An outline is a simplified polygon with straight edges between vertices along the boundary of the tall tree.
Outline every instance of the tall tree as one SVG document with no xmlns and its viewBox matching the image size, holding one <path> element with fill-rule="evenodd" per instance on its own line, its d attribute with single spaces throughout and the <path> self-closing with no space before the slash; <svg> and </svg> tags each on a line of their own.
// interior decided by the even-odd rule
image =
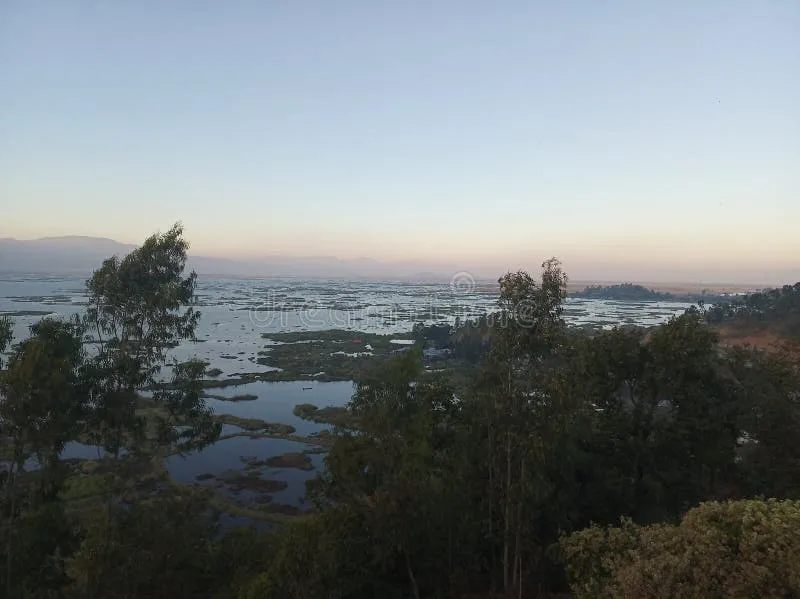
<svg viewBox="0 0 800 599">
<path fill-rule="evenodd" d="M 124 490 L 126 479 L 139 474 L 139 464 L 148 465 L 153 453 L 168 445 L 170 449 L 191 450 L 209 443 L 219 436 L 220 427 L 215 424 L 201 394 L 200 380 L 204 369 L 197 361 L 172 365 L 170 376 L 161 376 L 170 348 L 187 339 L 193 339 L 200 314 L 193 308 L 197 273 L 185 274 L 188 247 L 181 224 L 176 224 L 167 233 L 151 235 L 142 245 L 123 258 L 113 257 L 106 260 L 87 282 L 89 301 L 85 321 L 96 350 L 87 366 L 87 377 L 91 382 L 87 436 L 113 456 L 118 464 L 109 475 L 105 517 L 110 523 L 115 517 L 114 497 Z M 110 552 L 115 548 L 114 525 L 110 524 L 102 529 L 94 540 L 103 552 Z M 113 562 L 99 561 L 93 575 L 95 580 L 104 580 L 114 569 Z M 138 411 L 144 400 L 139 395 L 144 389 L 151 392 L 147 417 Z"/>
<path fill-rule="evenodd" d="M 499 315 L 483 383 L 489 389 L 484 398 L 488 428 L 488 474 L 495 500 L 490 501 L 491 509 L 497 511 L 499 530 L 495 532 L 493 524 L 489 534 L 501 539 L 502 586 L 506 592 L 521 588 L 523 561 L 530 563 L 531 555 L 523 556 L 524 523 L 532 521 L 531 507 L 544 488 L 537 482 L 547 450 L 544 445 L 549 433 L 537 427 L 543 423 L 540 413 L 550 408 L 553 397 L 548 390 L 547 372 L 558 357 L 564 343 L 566 327 L 562 315 L 567 279 L 558 261 L 553 258 L 543 263 L 541 282 L 537 282 L 529 273 L 522 271 L 508 274 L 500 279 Z M 490 522 L 496 520 L 493 513 Z"/>
<path fill-rule="evenodd" d="M 2 356 L 1 354 L 5 352 L 13 337 L 12 324 L 10 319 L 8 316 L 0 317 L 0 370 L 3 367 Z"/>
<path fill-rule="evenodd" d="M 437 509 L 447 504 L 446 495 L 450 489 L 446 462 L 454 425 L 455 402 L 452 388 L 439 379 L 423 373 L 420 352 L 412 351 L 359 380 L 350 408 L 358 418 L 359 430 L 354 434 L 344 430 L 337 436 L 327 460 L 327 472 L 322 479 L 322 504 L 331 501 L 348 506 L 363 518 L 374 540 L 373 555 L 375 568 L 395 580 L 404 580 L 414 598 L 430 590 L 431 571 L 437 570 L 446 552 L 439 552 L 438 539 L 431 538 L 431 530 L 453 531 L 454 517 Z"/>
<path fill-rule="evenodd" d="M 741 385 L 740 391 L 743 400 L 740 443 L 737 451 L 747 493 L 773 497 L 800 498 L 800 447 L 797 442 L 800 428 L 800 345 L 785 345 L 768 353 L 748 347 L 732 349 L 731 361 L 732 369 Z"/>
<path fill-rule="evenodd" d="M 17 345 L 12 351 L 7 370 L 0 379 L 0 436 L 10 448 L 11 458 L 2 478 L 3 494 L 2 501 L 5 566 L 2 575 L 7 596 L 23 592 L 29 585 L 43 582 L 35 580 L 33 562 L 49 563 L 61 539 L 56 526 L 59 509 L 51 509 L 63 479 L 58 460 L 66 442 L 73 438 L 78 429 L 83 411 L 86 391 L 81 370 L 84 359 L 81 324 L 77 321 L 69 322 L 53 319 L 45 319 L 30 327 L 31 336 Z M 44 533 L 38 514 L 43 514 L 53 528 L 53 536 L 45 543 L 32 532 Z M 25 464 L 30 456 L 36 457 L 38 472 L 36 477 L 25 472 Z"/>
<path fill-rule="evenodd" d="M 92 377 L 96 384 L 92 397 L 95 418 L 90 431 L 96 441 L 118 458 L 126 437 L 134 447 L 144 434 L 143 421 L 136 416 L 137 392 L 146 387 L 159 387 L 162 391 L 154 397 L 159 403 L 182 409 L 188 415 L 201 415 L 203 405 L 198 393 L 192 392 L 177 401 L 158 377 L 166 361 L 168 349 L 181 341 L 193 338 L 200 315 L 193 307 L 197 275 L 193 272 L 185 275 L 188 243 L 183 237 L 182 225 L 176 224 L 166 233 L 152 235 L 139 247 L 123 258 L 113 257 L 106 260 L 87 283 L 89 298 L 86 322 L 97 343 L 98 351 L 92 362 Z M 191 385 L 196 378 L 196 368 L 173 371 L 179 382 L 188 375 Z"/>
</svg>

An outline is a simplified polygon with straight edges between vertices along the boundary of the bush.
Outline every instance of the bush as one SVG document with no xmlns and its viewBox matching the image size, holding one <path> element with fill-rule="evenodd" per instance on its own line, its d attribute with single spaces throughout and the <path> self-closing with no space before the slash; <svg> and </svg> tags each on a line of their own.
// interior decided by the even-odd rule
<svg viewBox="0 0 800 599">
<path fill-rule="evenodd" d="M 375 572 L 370 567 L 372 548 L 364 528 L 364 521 L 354 513 L 344 508 L 334 508 L 323 513 L 318 513 L 293 522 L 280 533 L 278 540 L 277 549 L 268 569 L 256 577 L 240 592 L 239 599 L 303 599 L 313 597 L 328 597 L 332 599 L 343 597 L 373 597 L 369 584 Z"/>
<path fill-rule="evenodd" d="M 603 529 L 594 526 L 562 538 L 560 546 L 573 592 L 578 599 L 596 599 L 613 597 L 681 599 L 717 597 L 722 598 L 773 598 L 794 597 L 800 595 L 800 563 L 795 559 L 800 553 L 800 501 L 748 500 L 722 503 L 709 502 L 689 511 L 677 527 L 663 524 L 642 527 L 625 520 L 620 527 Z"/>
</svg>

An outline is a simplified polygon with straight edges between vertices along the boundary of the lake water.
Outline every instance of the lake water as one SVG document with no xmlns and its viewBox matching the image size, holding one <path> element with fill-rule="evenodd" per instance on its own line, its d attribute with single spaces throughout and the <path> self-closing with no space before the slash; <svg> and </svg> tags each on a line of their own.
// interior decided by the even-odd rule
<svg viewBox="0 0 800 599">
<path fill-rule="evenodd" d="M 197 286 L 198 308 L 202 313 L 197 332 L 198 342 L 186 343 L 172 351 L 172 355 L 181 360 L 196 357 L 223 371 L 223 377 L 248 372 L 263 372 L 269 369 L 255 364 L 258 351 L 265 349 L 264 333 L 336 328 L 375 333 L 400 333 L 410 331 L 415 322 L 434 323 L 475 317 L 495 309 L 498 290 L 486 286 L 468 290 L 453 289 L 447 284 L 421 284 L 331 280 L 327 281 L 218 279 L 200 277 Z M 0 275 L 0 314 L 13 314 L 15 339 L 26 337 L 28 326 L 47 314 L 73 315 L 84 311 L 86 299 L 83 278 L 29 275 Z M 567 298 L 564 314 L 566 321 L 572 325 L 607 327 L 617 324 L 655 325 L 676 314 L 682 313 L 690 304 L 678 302 L 623 302 Z"/>
<path fill-rule="evenodd" d="M 490 286 L 452 289 L 448 284 L 421 284 L 354 281 L 251 280 L 207 278 L 198 278 L 198 308 L 202 314 L 197 331 L 197 341 L 185 343 L 171 351 L 171 355 L 181 361 L 199 357 L 223 372 L 216 379 L 271 370 L 255 363 L 259 353 L 270 345 L 264 333 L 335 328 L 374 333 L 408 333 L 415 322 L 436 323 L 477 317 L 495 309 L 498 291 Z M 312 403 L 319 407 L 345 405 L 353 391 L 351 382 L 256 382 L 245 385 L 208 390 L 213 394 L 229 397 L 244 394 L 257 395 L 257 400 L 236 402 L 208 399 L 208 404 L 218 413 L 292 424 L 303 437 L 328 427 L 302 420 L 292 414 L 295 404 Z M 0 314 L 12 314 L 15 340 L 24 338 L 30 325 L 49 313 L 67 316 L 84 312 L 86 300 L 83 277 L 24 275 L 0 275 Z M 313 446 L 281 439 L 255 439 L 235 436 L 186 457 L 174 456 L 167 460 L 168 471 L 177 481 L 189 484 L 217 485 L 219 480 L 197 481 L 196 476 L 206 474 L 218 475 L 242 467 L 242 455 L 264 459 L 290 452 L 307 450 Z M 608 328 L 617 324 L 656 325 L 688 308 L 690 304 L 673 302 L 620 302 L 568 298 L 564 314 L 567 323 Z M 260 476 L 286 481 L 289 487 L 272 495 L 272 502 L 303 506 L 304 483 L 324 465 L 324 455 L 311 454 L 314 471 L 264 468 Z M 64 456 L 90 460 L 98 457 L 96 448 L 74 443 L 65 448 Z M 235 493 L 224 485 L 219 489 L 244 505 L 257 499 L 254 493 L 246 491 Z M 241 432 L 237 427 L 226 425 L 222 434 Z M 227 524 L 234 526 L 238 519 L 228 516 Z"/>
<path fill-rule="evenodd" d="M 169 473 L 176 481 L 182 483 L 216 487 L 231 499 L 245 506 L 255 503 L 260 493 L 247 490 L 233 491 L 230 486 L 223 483 L 220 479 L 226 472 L 242 469 L 246 465 L 241 458 L 255 458 L 261 460 L 291 452 L 301 453 L 315 447 L 307 444 L 283 439 L 236 437 L 222 440 L 198 452 L 185 456 L 172 456 L 167 459 L 166 465 Z M 307 471 L 294 468 L 259 468 L 260 478 L 284 481 L 289 484 L 285 489 L 272 493 L 272 503 L 300 506 L 304 506 L 305 482 L 315 476 L 318 469 L 322 467 L 324 458 L 323 454 L 308 454 L 314 469 Z M 198 481 L 197 477 L 210 474 L 215 477 L 204 481 Z"/>
<path fill-rule="evenodd" d="M 296 417 L 293 413 L 294 406 L 304 403 L 311 403 L 320 408 L 331 406 L 344 406 L 351 398 L 353 391 L 353 382 L 329 382 L 305 381 L 273 382 L 260 381 L 243 385 L 210 390 L 216 395 L 230 397 L 242 394 L 256 395 L 259 399 L 233 402 L 215 399 L 206 399 L 207 404 L 218 414 L 228 414 L 245 418 L 255 418 L 287 424 L 295 427 L 297 435 L 306 436 L 328 429 L 328 425 L 315 423 Z"/>
</svg>

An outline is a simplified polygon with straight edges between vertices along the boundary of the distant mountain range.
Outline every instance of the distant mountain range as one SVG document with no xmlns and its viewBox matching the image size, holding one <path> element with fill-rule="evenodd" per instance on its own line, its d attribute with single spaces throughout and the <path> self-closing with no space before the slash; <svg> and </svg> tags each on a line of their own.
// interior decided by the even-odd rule
<svg viewBox="0 0 800 599">
<path fill-rule="evenodd" d="M 449 282 L 455 273 L 471 272 L 480 281 L 494 284 L 506 268 L 501 265 L 474 270 L 464 265 L 440 264 L 435 266 L 423 261 L 385 262 L 366 258 L 344 259 L 328 256 L 297 257 L 281 255 L 269 255 L 257 258 L 233 259 L 198 256 L 190 254 L 189 266 L 201 275 L 235 277 L 311 278 L 386 280 L 432 282 Z M 0 273 L 67 274 L 88 275 L 110 256 L 127 254 L 137 246 L 102 237 L 67 236 L 24 240 L 0 237 Z M 769 288 L 780 282 L 792 284 L 800 279 L 800 268 L 782 269 L 729 266 L 709 272 L 698 272 L 686 267 L 648 269 L 646 265 L 619 265 L 611 264 L 590 266 L 566 263 L 565 267 L 571 276 L 571 289 L 578 290 L 590 284 L 611 284 L 622 281 L 637 281 L 650 288 L 677 293 L 673 286 L 662 283 L 643 283 L 657 277 L 664 281 L 721 281 L 712 288 L 726 287 L 729 283 L 748 283 L 749 288 Z M 537 260 L 530 267 L 532 272 L 537 271 Z M 704 287 L 698 283 L 692 283 L 693 290 Z"/>
<path fill-rule="evenodd" d="M 456 268 L 442 268 L 440 272 L 430 272 L 424 263 L 411 261 L 389 263 L 365 258 L 355 259 L 341 259 L 326 256 L 296 257 L 278 255 L 249 259 L 230 259 L 189 255 L 189 267 L 203 275 L 274 277 L 373 279 L 392 279 L 423 281 L 449 281 Z M 0 238 L 0 272 L 86 275 L 99 267 L 103 260 L 113 255 L 123 256 L 137 247 L 106 238 L 77 236 L 43 238 L 32 240 L 19 240 L 11 238 Z"/>
</svg>

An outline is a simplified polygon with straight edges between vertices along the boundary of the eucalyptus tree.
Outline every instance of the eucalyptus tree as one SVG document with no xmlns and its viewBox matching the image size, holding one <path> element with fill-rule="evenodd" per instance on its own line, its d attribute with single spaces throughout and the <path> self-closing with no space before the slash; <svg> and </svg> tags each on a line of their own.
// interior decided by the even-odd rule
<svg viewBox="0 0 800 599">
<path fill-rule="evenodd" d="M 2 354 L 5 352 L 13 337 L 12 324 L 10 319 L 8 316 L 0 317 L 0 371 L 3 366 Z"/>
<path fill-rule="evenodd" d="M 746 492 L 771 497 L 800 498 L 800 446 L 797 442 L 800 432 L 800 344 L 785 344 L 768 352 L 749 347 L 742 347 L 731 350 L 730 363 L 737 380 L 741 383 L 742 409 L 741 436 L 737 450 L 738 463 L 743 476 Z"/>
<path fill-rule="evenodd" d="M 0 378 L 0 435 L 10 458 L 2 477 L 3 493 L 2 502 L 5 567 L 2 572 L 6 596 L 25 596 L 31 586 L 46 588 L 48 577 L 58 572 L 56 553 L 61 543 L 70 536 L 64 533 L 63 507 L 56 500 L 64 475 L 59 462 L 59 457 L 66 443 L 77 434 L 84 411 L 86 389 L 82 371 L 85 356 L 80 322 L 44 319 L 30 327 L 30 337 L 16 345 L 12 350 L 7 369 Z M 30 457 L 35 457 L 38 473 L 26 473 L 25 467 Z M 3 324 L 0 345 L 8 346 L 7 326 Z"/>
<path fill-rule="evenodd" d="M 139 392 L 145 389 L 156 389 L 153 397 L 156 407 L 167 408 L 172 424 L 201 425 L 208 434 L 206 440 L 212 440 L 215 432 L 209 425 L 210 415 L 197 389 L 198 369 L 196 365 L 173 369 L 171 384 L 159 378 L 167 359 L 168 350 L 182 341 L 193 339 L 200 314 L 194 307 L 197 274 L 193 271 L 186 274 L 188 243 L 184 238 L 182 225 L 176 223 L 168 232 L 150 236 L 141 246 L 122 258 L 115 256 L 107 259 L 86 283 L 89 297 L 86 325 L 97 350 L 91 362 L 93 420 L 89 429 L 90 436 L 118 459 L 124 444 L 140 447 L 144 438 L 146 421 L 136 413 L 140 402 Z"/>
<path fill-rule="evenodd" d="M 448 463 L 453 454 L 453 442 L 458 410 L 452 387 L 442 379 L 424 372 L 419 351 L 411 351 L 359 379 L 349 408 L 358 419 L 358 432 L 340 431 L 336 437 L 326 461 L 327 471 L 318 482 L 316 492 L 319 506 L 327 506 L 331 501 L 350 510 L 364 520 L 373 548 L 373 565 L 381 579 L 398 581 L 415 597 L 432 592 L 431 584 L 446 579 L 441 566 L 457 546 L 456 530 L 459 519 L 465 517 L 453 510 L 450 494 L 460 492 L 453 484 Z M 447 544 L 448 535 L 455 540 Z"/>
<path fill-rule="evenodd" d="M 499 540 L 501 547 L 502 584 L 505 591 L 518 588 L 522 582 L 522 564 L 533 556 L 523 556 L 523 537 L 535 502 L 543 500 L 547 492 L 542 468 L 548 449 L 545 444 L 550 436 L 546 428 L 556 421 L 544 418 L 545 411 L 552 412 L 557 397 L 550 392 L 550 380 L 554 364 L 558 362 L 566 337 L 566 326 L 562 317 L 567 278 L 557 260 L 553 258 L 543 263 L 541 282 L 524 271 L 509 273 L 500 279 L 499 316 L 496 322 L 483 380 L 483 401 L 486 423 L 486 450 L 488 477 L 490 482 L 489 519 L 489 536 Z"/>
</svg>

